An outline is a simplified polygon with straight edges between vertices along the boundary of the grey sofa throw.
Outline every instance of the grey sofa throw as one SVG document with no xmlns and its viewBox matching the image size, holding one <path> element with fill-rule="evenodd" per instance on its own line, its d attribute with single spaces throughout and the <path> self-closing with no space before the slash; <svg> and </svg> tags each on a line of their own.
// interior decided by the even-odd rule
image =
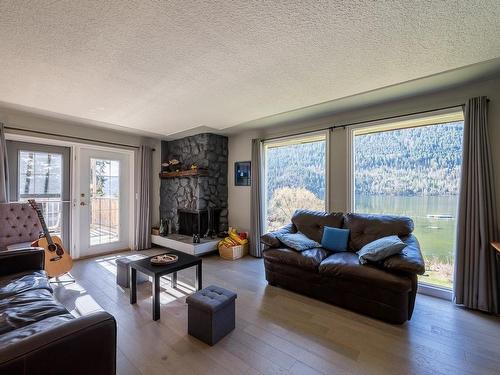
<svg viewBox="0 0 500 375">
<path fill-rule="evenodd" d="M 142 145 L 139 150 L 138 161 L 138 172 L 139 180 L 138 193 L 137 210 L 138 212 L 135 237 L 136 241 L 135 246 L 135 250 L 151 249 L 151 237 L 150 233 L 151 229 L 150 191 L 151 172 L 152 164 L 152 148 L 146 145 Z"/>
<path fill-rule="evenodd" d="M 252 154 L 251 163 L 252 167 L 251 176 L 251 218 L 250 241 L 250 245 L 249 254 L 255 257 L 262 257 L 262 245 L 260 241 L 260 237 L 262 234 L 262 223 L 261 202 L 262 198 L 260 181 L 261 183 L 261 145 L 262 143 L 260 139 L 252 139 Z"/>
<path fill-rule="evenodd" d="M 456 303 L 470 308 L 492 313 L 499 313 L 498 287 L 496 283 L 497 273 L 494 251 L 490 245 L 490 241 L 497 239 L 497 225 L 496 208 L 491 153 L 488 135 L 487 102 L 486 96 L 469 99 L 465 105 L 464 118 L 463 161 L 462 166 L 457 229 L 457 249 L 455 265 L 454 288 L 454 299 Z"/>
<path fill-rule="evenodd" d="M 5 203 L 9 202 L 9 175 L 7 153 L 5 135 L 4 128 L 4 124 L 0 122 L 0 203 Z"/>
</svg>

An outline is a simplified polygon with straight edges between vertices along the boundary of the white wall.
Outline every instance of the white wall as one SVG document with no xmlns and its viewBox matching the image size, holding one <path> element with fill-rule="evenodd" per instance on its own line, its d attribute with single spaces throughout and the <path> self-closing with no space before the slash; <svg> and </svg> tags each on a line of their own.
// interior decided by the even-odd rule
<svg viewBox="0 0 500 375">
<path fill-rule="evenodd" d="M 76 140 L 63 137 L 65 136 L 99 140 L 100 141 L 118 143 L 136 146 L 143 144 L 148 144 L 156 149 L 153 155 L 151 190 L 152 202 L 152 223 L 156 225 L 159 221 L 159 198 L 160 180 L 157 173 L 160 171 L 161 143 L 160 139 L 156 139 L 122 131 L 119 131 L 85 124 L 74 121 L 68 121 L 11 109 L 0 108 L 0 122 L 4 122 L 5 126 L 23 129 L 27 131 L 19 131 L 7 130 L 6 132 L 11 133 L 26 134 L 42 138 L 54 138 L 53 136 L 34 133 L 30 133 L 30 131 L 37 131 L 60 135 L 57 139 L 72 141 L 75 142 Z M 81 141 L 79 142 L 92 144 L 92 142 L 85 142 Z"/>
<path fill-rule="evenodd" d="M 343 124 L 405 114 L 461 104 L 468 98 L 478 96 L 486 96 L 490 99 L 489 108 L 489 131 L 492 148 L 496 190 L 497 212 L 500 207 L 500 79 L 496 78 L 426 95 L 410 97 L 404 99 L 336 114 L 325 118 L 288 127 L 278 127 L 242 132 L 229 137 L 229 224 L 245 230 L 250 230 L 250 187 L 234 187 L 234 161 L 251 160 L 251 142 L 252 138 L 294 134 L 301 131 L 318 129 L 336 124 Z M 347 145 L 347 131 L 343 129 L 336 129 L 331 133 L 332 140 L 330 150 L 330 208 L 334 211 L 346 211 L 348 202 L 347 183 L 348 172 L 347 167 L 348 150 Z"/>
</svg>

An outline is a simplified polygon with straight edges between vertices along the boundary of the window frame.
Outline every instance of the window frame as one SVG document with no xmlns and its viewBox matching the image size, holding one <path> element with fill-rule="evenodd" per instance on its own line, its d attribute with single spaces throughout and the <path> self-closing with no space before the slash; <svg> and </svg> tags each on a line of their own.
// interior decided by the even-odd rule
<svg viewBox="0 0 500 375">
<path fill-rule="evenodd" d="M 288 144 L 294 144 L 297 140 L 313 138 L 317 138 L 324 137 L 325 145 L 325 211 L 329 212 L 331 207 L 330 206 L 330 157 L 331 130 L 326 130 L 312 131 L 305 134 L 286 136 L 268 139 L 261 142 L 261 167 L 260 171 L 261 175 L 260 190 L 262 199 L 260 206 L 262 222 L 262 231 L 261 235 L 265 233 L 267 225 L 267 195 L 266 168 L 267 164 L 266 155 L 266 148 L 270 145 L 280 145 L 284 146 Z"/>
<path fill-rule="evenodd" d="M 462 106 L 458 106 L 452 108 L 399 117 L 389 120 L 382 120 L 369 122 L 349 127 L 346 133 L 347 151 L 347 212 L 354 212 L 355 204 L 355 195 L 353 190 L 355 186 L 355 175 L 354 171 L 355 165 L 355 158 L 354 140 L 356 135 L 373 133 L 432 125 L 441 123 L 457 121 L 464 121 L 464 116 Z M 452 300 L 453 294 L 453 288 L 441 287 L 418 280 L 419 287 L 418 292 L 419 293 L 448 300 Z"/>
</svg>

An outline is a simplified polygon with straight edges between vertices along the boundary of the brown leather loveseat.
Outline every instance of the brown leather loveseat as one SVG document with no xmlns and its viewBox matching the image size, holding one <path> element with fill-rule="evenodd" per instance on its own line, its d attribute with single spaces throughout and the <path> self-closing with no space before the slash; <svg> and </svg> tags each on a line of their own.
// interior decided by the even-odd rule
<svg viewBox="0 0 500 375">
<path fill-rule="evenodd" d="M 425 272 L 424 263 L 417 239 L 412 233 L 414 225 L 410 218 L 397 216 L 347 213 L 328 213 L 304 210 L 297 210 L 292 218 L 291 223 L 277 231 L 262 235 L 261 240 L 266 246 L 263 255 L 267 282 L 271 285 L 278 286 L 392 323 L 401 324 L 410 319 L 413 311 L 417 289 L 417 275 Z M 349 246 L 350 251 L 334 253 L 322 248 L 316 248 L 299 252 L 285 246 L 276 237 L 279 231 L 293 233 L 300 231 L 308 237 L 320 243 L 325 226 L 350 229 Z M 390 235 L 398 235 L 407 245 L 400 254 L 389 257 L 377 264 L 361 265 L 356 253 L 365 245 L 375 240 Z"/>
</svg>

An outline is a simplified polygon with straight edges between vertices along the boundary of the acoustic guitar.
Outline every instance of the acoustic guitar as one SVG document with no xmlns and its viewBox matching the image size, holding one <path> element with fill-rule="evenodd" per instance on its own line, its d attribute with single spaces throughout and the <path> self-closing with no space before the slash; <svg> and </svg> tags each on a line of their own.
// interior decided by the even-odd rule
<svg viewBox="0 0 500 375">
<path fill-rule="evenodd" d="M 55 277 L 65 274 L 71 270 L 73 263 L 72 258 L 64 248 L 61 239 L 57 236 L 51 236 L 44 219 L 42 211 L 34 199 L 31 199 L 27 201 L 37 213 L 43 232 L 43 237 L 40 238 L 32 243 L 32 247 L 40 247 L 44 249 L 45 253 L 45 270 L 50 278 Z"/>
</svg>

